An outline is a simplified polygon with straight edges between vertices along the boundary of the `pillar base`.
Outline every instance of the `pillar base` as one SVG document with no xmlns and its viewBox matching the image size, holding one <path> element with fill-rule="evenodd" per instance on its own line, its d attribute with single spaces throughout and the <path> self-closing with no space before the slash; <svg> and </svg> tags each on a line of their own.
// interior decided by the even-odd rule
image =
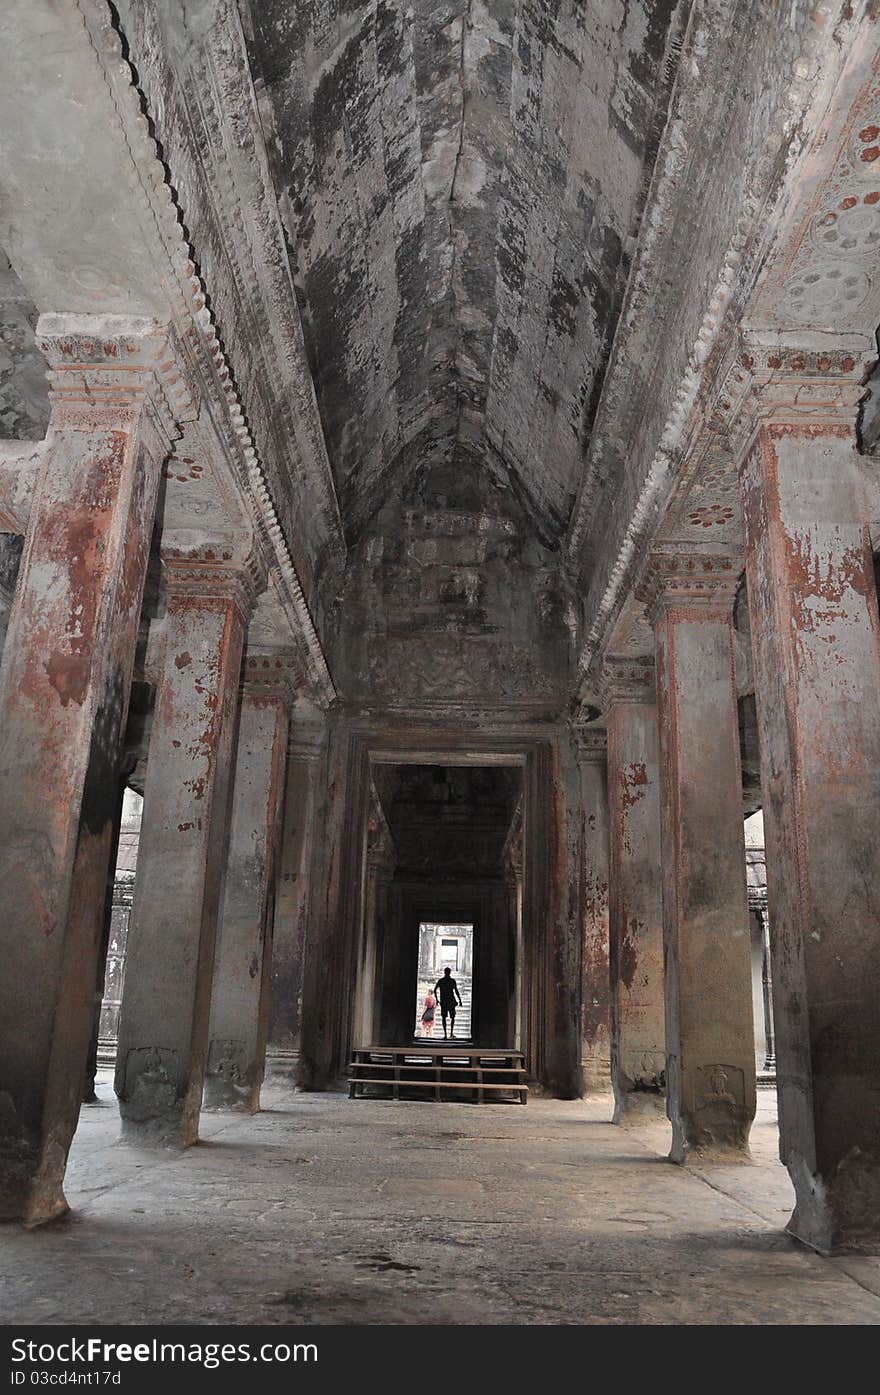
<svg viewBox="0 0 880 1395">
<path fill-rule="evenodd" d="M 752 1159 L 746 1138 L 741 1144 L 734 1143 L 728 1144 L 713 1142 L 697 1145 L 684 1144 L 677 1138 L 673 1126 L 673 1141 L 667 1160 L 674 1164 L 685 1166 L 689 1164 L 719 1164 L 751 1163 Z"/>
<path fill-rule="evenodd" d="M 211 1041 L 208 1069 L 205 1076 L 202 1107 L 208 1111 L 230 1110 L 251 1114 L 260 1112 L 260 1093 L 263 1075 L 256 1060 L 247 1061 L 246 1048 L 233 1042 Z"/>
<path fill-rule="evenodd" d="M 277 1048 L 270 1048 L 267 1054 L 265 1066 L 265 1078 L 274 1081 L 284 1081 L 293 1086 L 297 1084 L 300 1067 L 300 1053 L 297 1049 Z"/>
<path fill-rule="evenodd" d="M 184 1149 L 198 1143 L 198 1125 L 201 1085 L 199 1081 L 198 1098 L 192 1098 L 194 1092 L 183 1098 L 179 1098 L 173 1081 L 142 1075 L 135 1077 L 134 1088 L 129 1098 L 119 1098 L 122 1140 L 140 1146 Z"/>
<path fill-rule="evenodd" d="M 625 1126 L 636 1126 L 649 1123 L 667 1123 L 665 1091 L 645 1088 L 639 1089 L 621 1090 L 620 1085 L 614 1084 L 615 1107 L 612 1120 L 614 1124 Z"/>
<path fill-rule="evenodd" d="M 66 1159 L 66 1148 L 50 1142 L 44 1150 L 42 1164 L 36 1152 L 25 1144 L 17 1146 L 13 1140 L 6 1140 L 0 1153 L 0 1222 L 18 1222 L 27 1227 L 34 1227 L 56 1220 L 70 1209 L 62 1188 Z"/>
<path fill-rule="evenodd" d="M 822 1255 L 855 1254 L 880 1256 L 880 1158 L 853 1157 L 840 1164 L 833 1183 L 829 1187 L 800 1159 L 787 1159 L 787 1166 L 796 1193 L 796 1206 L 785 1229 L 791 1236 Z"/>
<path fill-rule="evenodd" d="M 715 1161 L 729 1163 L 739 1161 L 750 1162 L 749 1138 L 754 1115 L 733 1109 L 719 1102 L 704 1106 L 700 1111 L 698 1119 L 689 1118 L 672 1108 L 668 1110 L 672 1131 L 672 1144 L 669 1156 L 671 1162 L 683 1164 L 690 1159 L 701 1162 Z"/>
<path fill-rule="evenodd" d="M 581 1061 L 584 1089 L 587 1094 L 600 1093 L 608 1093 L 612 1089 L 610 1060 L 606 1054 L 605 1058 L 598 1056 L 583 1057 Z"/>
<path fill-rule="evenodd" d="M 166 1115 L 153 1114 L 147 1117 L 132 1117 L 121 1109 L 121 1141 L 138 1147 L 151 1148 L 158 1147 L 183 1151 L 199 1142 L 197 1128 L 185 1122 L 180 1112 L 170 1111 Z"/>
</svg>

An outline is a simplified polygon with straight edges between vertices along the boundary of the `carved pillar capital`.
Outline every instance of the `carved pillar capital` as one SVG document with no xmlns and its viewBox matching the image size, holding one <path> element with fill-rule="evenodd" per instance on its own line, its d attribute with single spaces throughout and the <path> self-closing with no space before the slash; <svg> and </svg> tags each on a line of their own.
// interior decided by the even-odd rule
<svg viewBox="0 0 880 1395">
<path fill-rule="evenodd" d="M 689 552 L 677 551 L 665 552 L 658 550 L 653 552 L 636 592 L 638 599 L 645 603 L 648 621 L 653 624 L 665 613 L 679 609 L 731 616 L 744 564 L 739 557 L 725 553 Z"/>
<path fill-rule="evenodd" d="M 607 755 L 607 731 L 603 728 L 582 728 L 574 731 L 576 754 L 579 763 L 604 763 Z"/>
<path fill-rule="evenodd" d="M 292 704 L 303 685 L 303 670 L 297 656 L 291 649 L 248 652 L 242 671 L 242 686 L 244 691 L 254 698 L 281 698 L 288 706 Z"/>
<path fill-rule="evenodd" d="M 757 428 L 797 424 L 807 427 L 854 429 L 859 401 L 863 395 L 866 376 L 877 359 L 875 343 L 860 335 L 798 335 L 743 329 L 741 333 L 741 349 L 729 379 L 728 407 L 738 422 L 741 441 L 745 445 Z"/>
<path fill-rule="evenodd" d="M 68 315 L 48 313 L 40 315 L 36 329 L 37 344 L 48 364 L 53 427 L 84 431 L 105 430 L 121 423 L 128 425 L 143 412 L 155 432 L 157 449 L 164 453 L 180 433 L 179 423 L 197 416 L 196 394 L 187 374 L 185 358 L 173 329 L 148 318 L 114 315 Z"/>
<path fill-rule="evenodd" d="M 237 607 L 244 623 L 250 619 L 258 594 L 265 586 L 265 575 L 253 553 L 238 556 L 232 547 L 206 543 L 185 548 L 162 547 L 161 554 L 169 608 L 233 602 Z"/>
<path fill-rule="evenodd" d="M 627 657 L 606 655 L 603 661 L 600 688 L 602 704 L 605 710 L 612 706 L 628 703 L 653 703 L 655 699 L 655 684 L 654 661 L 652 656 Z"/>
</svg>

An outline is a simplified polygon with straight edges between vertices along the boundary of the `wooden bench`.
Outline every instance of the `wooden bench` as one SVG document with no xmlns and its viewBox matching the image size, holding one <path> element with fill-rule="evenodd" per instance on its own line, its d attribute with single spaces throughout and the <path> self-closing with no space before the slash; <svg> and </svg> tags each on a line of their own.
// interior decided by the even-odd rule
<svg viewBox="0 0 880 1395">
<path fill-rule="evenodd" d="M 442 1091 L 468 1091 L 476 1095 L 477 1103 L 500 1094 L 514 1095 L 521 1104 L 527 1103 L 528 1088 L 525 1082 L 525 1065 L 522 1053 L 512 1050 L 440 1046 L 426 1048 L 420 1044 L 414 1047 L 361 1047 L 354 1050 L 348 1080 L 350 1098 L 371 1098 L 360 1091 L 363 1086 L 384 1087 L 390 1090 L 394 1099 L 400 1099 L 400 1089 L 431 1094 L 435 1100 L 442 1100 Z"/>
</svg>

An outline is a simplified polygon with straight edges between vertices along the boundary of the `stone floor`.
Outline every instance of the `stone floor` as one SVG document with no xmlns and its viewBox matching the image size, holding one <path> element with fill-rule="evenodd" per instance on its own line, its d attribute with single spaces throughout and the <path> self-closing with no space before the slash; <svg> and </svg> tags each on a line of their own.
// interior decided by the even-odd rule
<svg viewBox="0 0 880 1395">
<path fill-rule="evenodd" d="M 6 1226 L 0 1251 L 0 1321 L 7 1323 L 170 1322 L 301 1324 L 324 1323 L 651 1323 L 877 1323 L 880 1319 L 880 1259 L 823 1260 L 781 1233 L 792 1202 L 789 1179 L 776 1158 L 775 1093 L 762 1089 L 751 1165 L 682 1170 L 665 1162 L 666 1128 L 626 1131 L 608 1124 L 610 1101 L 564 1102 L 534 1098 L 527 1106 L 376 1102 L 266 1090 L 267 1111 L 256 1117 L 203 1115 L 204 1143 L 182 1155 L 145 1153 L 117 1142 L 117 1117 L 108 1072 L 100 1078 L 100 1105 L 84 1109 L 68 1175 L 71 1216 L 35 1232 Z"/>
</svg>

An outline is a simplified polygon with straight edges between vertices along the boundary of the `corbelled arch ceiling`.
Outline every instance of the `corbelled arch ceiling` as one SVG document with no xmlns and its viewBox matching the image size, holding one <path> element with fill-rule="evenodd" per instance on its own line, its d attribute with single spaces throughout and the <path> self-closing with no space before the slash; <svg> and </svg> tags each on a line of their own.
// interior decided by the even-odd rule
<svg viewBox="0 0 880 1395">
<path fill-rule="evenodd" d="M 380 0 L 242 0 L 250 63 L 259 98 L 326 440 L 349 541 L 354 541 L 380 505 L 427 463 L 482 470 L 521 499 L 544 539 L 556 544 L 566 526 L 621 301 L 674 72 L 689 0 Z"/>
</svg>

